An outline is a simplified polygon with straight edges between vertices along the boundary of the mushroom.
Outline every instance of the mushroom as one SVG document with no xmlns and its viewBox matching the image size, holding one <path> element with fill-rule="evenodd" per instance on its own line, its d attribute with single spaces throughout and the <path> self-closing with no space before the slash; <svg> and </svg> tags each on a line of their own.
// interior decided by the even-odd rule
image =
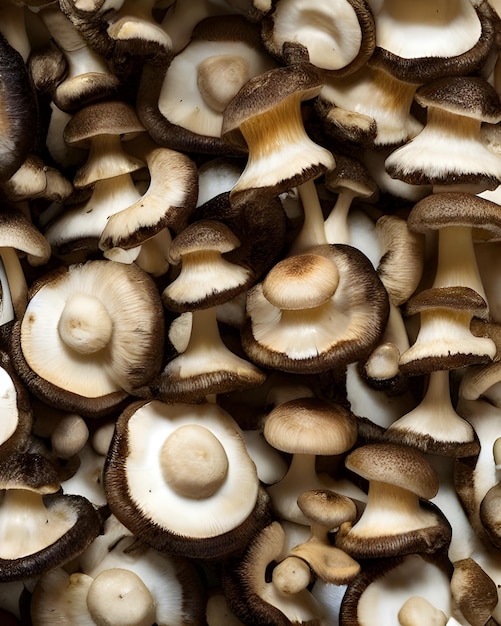
<svg viewBox="0 0 501 626">
<path fill-rule="evenodd" d="M 247 296 L 247 321 L 242 332 L 242 345 L 251 360 L 265 367 L 298 373 L 320 373 L 331 369 L 342 371 L 347 364 L 366 357 L 377 343 L 385 325 L 388 313 L 387 295 L 369 260 L 355 248 L 340 244 L 315 247 L 310 253 L 290 256 L 277 263 L 268 273 L 263 281 L 250 289 Z"/>
<path fill-rule="evenodd" d="M 317 474 L 315 467 L 316 455 L 340 455 L 351 449 L 356 441 L 357 425 L 353 415 L 342 407 L 313 397 L 304 397 L 290 400 L 275 407 L 265 418 L 263 430 L 264 437 L 274 448 L 293 455 L 287 474 L 279 481 L 267 488 L 275 512 L 283 519 L 306 525 L 310 523 L 307 515 L 302 512 L 298 505 L 298 497 L 306 490 L 327 488 L 354 498 L 359 501 L 365 500 L 365 494 L 347 479 L 333 479 L 329 476 Z"/>
<path fill-rule="evenodd" d="M 375 44 L 373 16 L 368 4 L 364 0 L 346 1 L 342 2 L 335 0 L 314 8 L 305 0 L 280 0 L 273 5 L 273 10 L 261 21 L 263 40 L 268 50 L 285 63 L 292 47 L 298 47 L 306 50 L 309 62 L 325 71 L 327 75 L 339 76 L 351 73 L 363 65 L 373 52 Z"/>
<path fill-rule="evenodd" d="M 46 458 L 36 453 L 15 451 L 7 457 L 2 459 L 0 465 L 0 488 L 2 489 L 0 511 L 0 525 L 4 539 L 0 552 L 0 582 L 7 582 L 37 576 L 50 569 L 68 563 L 86 548 L 100 532 L 100 519 L 92 504 L 82 496 L 73 496 L 57 493 L 59 486 L 55 471 Z"/>
<path fill-rule="evenodd" d="M 367 558 L 388 557 L 416 553 L 432 554 L 449 546 L 451 535 L 450 526 L 441 512 L 419 499 L 429 500 L 436 495 L 439 485 L 437 476 L 422 453 L 407 446 L 389 443 L 375 443 L 361 446 L 352 451 L 345 460 L 346 467 L 370 481 L 367 504 L 359 520 L 354 524 L 347 522 L 342 524 L 336 536 L 335 544 L 355 558 Z"/>
<path fill-rule="evenodd" d="M 134 403 L 124 411 L 118 419 L 104 474 L 104 486 L 110 508 L 115 515 L 130 531 L 155 549 L 173 554 L 204 559 L 215 559 L 240 552 L 256 532 L 269 522 L 267 498 L 260 489 L 255 467 L 247 452 L 238 428 L 229 414 L 214 404 L 167 404 L 155 400 L 145 403 Z"/>
<path fill-rule="evenodd" d="M 275 63 L 263 48 L 258 30 L 241 16 L 233 15 L 208 17 L 197 24 L 188 44 L 174 55 L 170 63 L 161 71 L 156 64 L 146 64 L 143 69 L 138 94 L 137 109 L 140 119 L 157 144 L 178 150 L 220 154 L 244 154 L 246 149 L 239 147 L 235 148 L 222 137 L 223 113 L 231 99 L 248 80 L 274 67 Z"/>
<path fill-rule="evenodd" d="M 461 183 L 475 186 L 476 192 L 497 187 L 501 181 L 501 163 L 498 156 L 489 149 L 481 137 L 481 122 L 495 124 L 501 120 L 501 104 L 498 96 L 494 89 L 486 80 L 479 77 L 448 76 L 422 86 L 417 91 L 415 97 L 417 103 L 427 108 L 427 122 L 423 130 L 408 143 L 392 152 L 386 160 L 385 165 L 390 176 L 418 185 L 423 184 L 443 185 L 451 182 L 455 185 Z M 447 153 L 447 159 L 442 158 Z"/>
<path fill-rule="evenodd" d="M 56 270 L 48 274 L 31 288 L 29 304 L 23 319 L 16 322 L 10 341 L 16 369 L 31 391 L 49 404 L 86 416 L 100 416 L 116 408 L 131 394 L 148 383 L 159 372 L 162 356 L 163 316 L 160 298 L 151 278 L 137 266 L 99 260 Z M 47 351 L 55 356 L 47 362 Z"/>
</svg>

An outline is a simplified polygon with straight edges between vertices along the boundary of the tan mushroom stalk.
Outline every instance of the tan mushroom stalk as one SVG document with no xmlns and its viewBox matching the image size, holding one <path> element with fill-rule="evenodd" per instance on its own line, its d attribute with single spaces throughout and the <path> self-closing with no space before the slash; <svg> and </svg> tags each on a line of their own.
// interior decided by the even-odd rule
<svg viewBox="0 0 501 626">
<path fill-rule="evenodd" d="M 438 509 L 431 508 L 419 499 L 428 500 L 437 493 L 439 484 L 437 476 L 423 454 L 409 447 L 390 443 L 364 445 L 351 452 L 345 460 L 346 467 L 370 481 L 367 504 L 360 519 L 354 524 L 347 522 L 341 525 L 334 544 L 355 558 L 372 558 L 396 556 L 415 553 L 433 553 L 447 548 L 450 542 L 451 531 L 447 521 Z"/>
<path fill-rule="evenodd" d="M 162 356 L 163 314 L 159 295 L 150 277 L 137 266 L 98 260 L 60 270 L 44 276 L 44 280 L 32 287 L 29 304 L 23 319 L 18 321 L 12 336 L 12 345 L 16 369 L 34 394 L 50 404 L 83 415 L 101 415 L 116 408 L 127 396 L 147 384 L 159 372 Z M 46 357 L 48 349 L 54 356 L 48 363 Z"/>
<path fill-rule="evenodd" d="M 309 197 L 317 198 L 311 210 L 315 210 L 318 200 L 313 180 L 335 165 L 334 158 L 329 151 L 312 141 L 306 132 L 301 113 L 301 103 L 318 95 L 322 82 L 318 72 L 307 64 L 298 64 L 270 70 L 248 81 L 230 102 L 224 112 L 222 135 L 228 142 L 248 148 L 248 161 L 242 174 L 231 191 L 230 198 L 233 203 L 243 202 L 250 191 L 258 191 L 263 195 L 277 195 L 298 185 L 303 196 L 304 210 L 308 211 Z M 324 243 L 324 239 L 310 243 L 312 245 Z"/>
<path fill-rule="evenodd" d="M 315 489 L 330 489 L 356 499 L 361 507 L 366 495 L 349 480 L 340 478 L 335 479 L 325 474 L 318 474 L 315 468 L 316 455 L 340 455 L 350 450 L 356 441 L 357 427 L 354 416 L 340 406 L 330 404 L 316 398 L 307 397 L 290 400 L 274 408 L 265 418 L 263 430 L 264 437 L 274 448 L 293 455 L 286 475 L 279 481 L 267 488 L 275 512 L 283 519 L 306 525 L 311 522 L 298 506 L 298 497 L 305 491 Z"/>
<path fill-rule="evenodd" d="M 64 80 L 57 87 L 54 94 L 54 101 L 59 108 L 63 110 L 73 111 L 85 104 L 112 96 L 116 91 L 119 85 L 119 80 L 110 70 L 105 60 L 88 45 L 86 41 L 60 9 L 47 1 L 43 7 L 29 7 L 38 14 L 64 56 L 68 70 Z"/>
<path fill-rule="evenodd" d="M 333 369 L 341 372 L 347 364 L 364 358 L 376 344 L 385 325 L 388 313 L 387 294 L 369 260 L 354 247 L 339 245 L 318 246 L 309 253 L 291 256 L 277 263 L 262 281 L 250 289 L 247 296 L 247 321 L 242 333 L 242 343 L 245 351 L 254 362 L 267 367 L 295 373 L 318 373 Z"/>
<path fill-rule="evenodd" d="M 120 416 L 108 456 L 104 476 L 104 484 L 109 506 L 118 519 L 134 534 L 157 550 L 174 554 L 206 559 L 220 558 L 240 552 L 254 534 L 269 521 L 266 496 L 260 489 L 255 467 L 247 453 L 237 426 L 229 414 L 214 404 L 166 404 L 155 400 L 149 403 L 133 404 Z"/>
<path fill-rule="evenodd" d="M 1 297 L 6 306 L 2 306 L 2 320 L 4 324 L 10 320 L 8 307 L 9 299 L 12 305 L 14 317 L 18 319 L 22 317 L 26 308 L 28 296 L 28 288 L 25 276 L 18 253 L 25 253 L 29 264 L 35 266 L 44 265 L 50 258 L 50 245 L 46 238 L 41 234 L 28 217 L 14 204 L 8 204 L 3 202 L 0 217 L 1 230 L 0 241 L 0 259 L 4 275 L 5 282 L 2 286 L 5 292 Z"/>
<path fill-rule="evenodd" d="M 329 1 L 313 8 L 306 0 L 280 0 L 274 4 L 273 9 L 262 21 L 263 39 L 266 46 L 272 54 L 287 63 L 288 56 L 295 47 L 305 51 L 309 62 L 325 71 L 327 75 L 343 75 L 351 73 L 364 64 L 373 52 L 375 44 L 373 16 L 368 4 L 363 1 Z M 339 23 L 343 23 L 343 29 L 339 28 Z"/>
</svg>

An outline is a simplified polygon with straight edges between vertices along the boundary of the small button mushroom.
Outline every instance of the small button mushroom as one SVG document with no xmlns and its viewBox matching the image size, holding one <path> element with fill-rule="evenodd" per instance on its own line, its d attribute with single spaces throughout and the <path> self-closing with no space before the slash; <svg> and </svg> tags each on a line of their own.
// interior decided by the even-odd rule
<svg viewBox="0 0 501 626">
<path fill-rule="evenodd" d="M 421 503 L 420 499 L 430 499 L 436 495 L 439 486 L 438 477 L 422 453 L 409 447 L 390 443 L 366 444 L 353 450 L 345 460 L 346 467 L 370 481 L 367 504 L 359 520 L 353 525 L 349 522 L 342 524 L 336 536 L 335 544 L 355 558 L 369 558 L 397 556 L 412 553 L 434 553 L 450 545 L 451 529 L 443 514 L 429 504 Z"/>
<path fill-rule="evenodd" d="M 148 403 L 133 404 L 118 419 L 104 474 L 104 484 L 109 506 L 118 519 L 133 533 L 156 549 L 173 554 L 205 559 L 219 558 L 241 551 L 253 535 L 268 522 L 269 516 L 266 496 L 260 489 L 255 467 L 246 450 L 236 424 L 228 414 L 215 404 L 166 404 L 155 400 Z"/>
<path fill-rule="evenodd" d="M 438 609 L 434 606 L 425 598 L 418 596 L 413 596 L 405 601 L 398 614 L 398 618 L 400 626 L 421 626 L 424 618 L 429 626 L 446 626 L 447 621 L 447 617 L 444 612 Z"/>
<path fill-rule="evenodd" d="M 279 522 L 275 521 L 260 531 L 247 548 L 242 559 L 238 563 L 230 562 L 225 564 L 222 577 L 223 589 L 233 612 L 245 622 L 261 626 L 272 623 L 278 626 L 290 626 L 294 624 L 313 624 L 323 617 L 325 610 L 308 589 L 303 587 L 295 593 L 289 593 L 286 586 L 280 579 L 280 566 L 278 563 L 274 569 L 279 566 L 279 571 L 275 576 L 277 581 L 267 579 L 266 572 L 270 565 L 281 560 L 285 540 L 284 531 Z M 304 567 L 299 566 L 300 579 L 303 580 Z M 288 568 L 290 561 L 285 559 Z"/>
<path fill-rule="evenodd" d="M 138 267 L 109 261 L 97 260 L 48 273 L 32 290 L 26 315 L 16 325 L 11 344 L 17 371 L 33 393 L 49 404 L 85 416 L 100 416 L 118 407 L 128 395 L 148 383 L 160 371 L 163 345 L 163 313 L 159 294 L 150 277 Z M 47 349 L 55 356 L 47 363 Z"/>
<path fill-rule="evenodd" d="M 346 553 L 332 545 L 329 536 L 329 532 L 338 528 L 345 522 L 352 522 L 357 516 L 357 508 L 354 502 L 349 498 L 328 490 L 309 490 L 301 493 L 298 499 L 298 505 L 305 517 L 310 521 L 311 537 L 304 543 L 295 546 L 292 550 L 291 555 L 304 559 L 319 578 L 326 583 L 345 585 L 356 577 L 361 571 L 360 565 Z"/>
</svg>

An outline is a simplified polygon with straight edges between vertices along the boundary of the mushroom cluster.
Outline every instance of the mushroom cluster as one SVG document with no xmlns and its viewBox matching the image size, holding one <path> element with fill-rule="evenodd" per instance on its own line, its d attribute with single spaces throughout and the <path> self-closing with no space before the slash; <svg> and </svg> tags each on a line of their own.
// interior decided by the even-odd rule
<svg viewBox="0 0 501 626">
<path fill-rule="evenodd" d="M 0 623 L 24 625 L 192 626 L 501 626 L 501 2 L 495 0 L 0 0 Z"/>
</svg>

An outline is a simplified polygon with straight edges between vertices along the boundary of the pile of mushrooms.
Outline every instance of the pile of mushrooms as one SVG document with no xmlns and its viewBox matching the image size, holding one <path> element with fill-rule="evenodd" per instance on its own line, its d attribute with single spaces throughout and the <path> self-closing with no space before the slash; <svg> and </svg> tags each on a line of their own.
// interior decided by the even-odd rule
<svg viewBox="0 0 501 626">
<path fill-rule="evenodd" d="M 0 0 L 0 623 L 21 625 L 194 626 L 501 626 L 501 2 L 487 0 Z"/>
</svg>

